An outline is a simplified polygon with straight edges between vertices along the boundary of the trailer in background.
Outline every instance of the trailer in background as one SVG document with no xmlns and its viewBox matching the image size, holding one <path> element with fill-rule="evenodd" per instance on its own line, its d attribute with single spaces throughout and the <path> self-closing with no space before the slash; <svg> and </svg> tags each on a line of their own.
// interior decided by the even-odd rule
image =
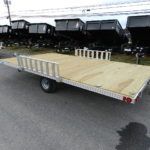
<svg viewBox="0 0 150 150">
<path fill-rule="evenodd" d="M 2 45 L 6 46 L 10 43 L 11 35 L 11 27 L 7 25 L 4 25 L 0 26 L 0 42 L 5 43 Z"/>
<path fill-rule="evenodd" d="M 132 44 L 131 44 L 133 48 L 132 47 L 132 51 L 136 51 L 136 49 L 140 49 L 144 51 L 142 52 L 149 53 L 150 53 L 150 37 L 149 39 L 150 33 L 150 15 L 145 15 L 141 16 L 129 16 L 128 18 L 126 27 L 129 31 L 131 35 Z"/>
<path fill-rule="evenodd" d="M 28 38 L 29 26 L 29 22 L 25 20 L 15 20 L 11 21 L 11 29 L 12 29 L 11 33 L 12 37 L 11 40 L 12 38 L 12 43 L 16 43 L 20 45 L 28 45 Z"/>
<path fill-rule="evenodd" d="M 87 21 L 86 23 L 86 27 L 85 29 L 87 33 L 88 38 L 89 36 L 90 49 L 98 49 L 105 50 L 112 49 L 114 51 L 121 51 L 121 45 L 128 42 L 127 38 L 123 29 L 118 20 L 98 20 L 96 21 Z"/>
<path fill-rule="evenodd" d="M 65 50 L 75 50 L 77 48 L 82 48 L 85 44 L 86 40 L 85 42 L 86 37 L 85 39 L 84 28 L 85 24 L 81 19 L 77 18 L 78 19 L 59 19 L 55 20 L 56 24 L 56 32 L 57 38 L 59 42 L 58 44 L 58 48 L 60 51 Z"/>
<path fill-rule="evenodd" d="M 29 25 L 29 41 L 30 39 L 29 44 L 31 46 L 38 45 L 38 47 L 54 47 L 55 43 L 55 27 L 46 23 L 33 23 Z"/>
</svg>

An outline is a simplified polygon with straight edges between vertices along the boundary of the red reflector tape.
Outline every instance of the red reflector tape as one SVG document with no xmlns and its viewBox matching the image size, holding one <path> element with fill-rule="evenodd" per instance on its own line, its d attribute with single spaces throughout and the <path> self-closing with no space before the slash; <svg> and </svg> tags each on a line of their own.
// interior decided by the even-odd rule
<svg viewBox="0 0 150 150">
<path fill-rule="evenodd" d="M 132 99 L 131 98 L 127 98 L 127 103 L 131 103 L 132 101 Z"/>
<path fill-rule="evenodd" d="M 127 103 L 131 103 L 132 101 L 132 99 L 128 97 L 123 97 L 123 101 Z"/>
</svg>

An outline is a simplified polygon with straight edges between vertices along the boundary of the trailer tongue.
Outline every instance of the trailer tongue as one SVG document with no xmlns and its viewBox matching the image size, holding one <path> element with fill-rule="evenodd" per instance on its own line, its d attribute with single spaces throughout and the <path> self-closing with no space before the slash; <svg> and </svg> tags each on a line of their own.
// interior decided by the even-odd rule
<svg viewBox="0 0 150 150">
<path fill-rule="evenodd" d="M 61 82 L 67 84 L 100 94 L 107 96 L 130 103 L 135 103 L 141 96 L 142 92 L 147 85 L 149 81 L 150 77 L 150 67 L 146 66 L 116 62 L 110 61 L 111 57 L 111 53 L 110 52 L 86 50 L 76 50 L 75 53 L 76 56 L 71 56 L 59 54 L 51 53 L 46 54 L 34 55 L 30 57 L 24 56 L 19 56 L 16 58 L 10 58 L 2 60 L 1 63 L 16 68 L 21 71 L 24 71 L 39 75 L 42 77 L 40 82 L 42 89 L 46 92 L 52 92 L 56 91 L 57 82 Z"/>
</svg>

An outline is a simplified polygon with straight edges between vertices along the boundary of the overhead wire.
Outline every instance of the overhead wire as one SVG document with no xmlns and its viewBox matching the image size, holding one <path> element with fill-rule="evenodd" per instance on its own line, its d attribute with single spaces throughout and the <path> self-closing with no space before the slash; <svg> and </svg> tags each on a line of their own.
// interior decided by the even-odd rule
<svg viewBox="0 0 150 150">
<path fill-rule="evenodd" d="M 59 18 L 64 18 L 69 17 L 67 18 L 78 17 L 87 17 L 100 16 L 98 17 L 107 16 L 111 16 L 126 15 L 133 15 L 142 14 L 140 15 L 145 14 L 150 14 L 150 9 L 145 9 L 141 10 L 128 11 L 118 12 L 108 12 L 102 13 L 104 12 L 99 13 L 85 14 L 87 15 L 83 14 L 72 14 L 56 15 L 37 15 L 39 16 L 32 15 L 34 16 L 30 15 L 23 15 L 25 16 L 14 15 L 11 17 L 26 18 L 38 18 L 36 17 L 45 18 L 56 18 L 61 17 Z M 6 18 L 4 17 L 0 17 L 0 19 Z"/>
<path fill-rule="evenodd" d="M 52 13 L 51 15 L 43 14 L 41 13 L 47 13 L 51 10 L 57 10 L 55 9 L 42 9 L 37 11 L 43 11 L 38 13 L 37 13 L 35 9 L 35 13 L 37 14 L 31 13 L 30 12 L 32 10 L 18 11 L 19 12 L 28 12 L 28 13 L 24 14 L 13 13 L 12 16 L 12 17 L 17 18 L 38 18 L 36 17 L 45 18 L 55 18 L 62 17 L 66 18 L 66 17 L 70 18 L 75 17 L 84 17 L 101 16 L 110 16 L 119 15 L 142 14 L 148 14 L 150 13 L 150 9 L 131 10 L 130 10 L 111 12 L 112 11 L 103 12 L 91 12 L 97 10 L 101 9 L 101 11 L 106 9 L 109 10 L 113 8 L 118 8 L 119 5 L 119 8 L 126 8 L 132 5 L 132 7 L 146 6 L 150 5 L 150 1 L 148 0 L 138 0 L 140 1 L 130 2 L 122 2 L 115 4 L 115 3 L 99 5 L 88 5 L 87 7 L 85 6 L 76 7 L 62 8 L 59 9 L 63 10 L 67 9 L 67 10 L 71 9 L 75 9 L 75 10 L 79 13 L 75 13 L 59 14 L 54 14 Z M 83 13 L 82 9 L 81 8 L 86 8 L 86 9 L 90 8 L 91 6 L 91 11 L 90 9 L 89 13 Z M 8 16 L 1 16 L 0 19 L 3 19 Z M 79 8 L 82 10 L 77 10 Z M 47 12 L 45 12 L 46 10 Z M 67 11 L 63 11 L 65 12 Z M 29 15 L 27 14 L 29 13 Z"/>
<path fill-rule="evenodd" d="M 30 10 L 16 11 L 19 12 L 31 12 L 29 11 L 34 12 L 43 11 L 41 12 L 46 11 L 53 11 L 54 10 L 58 12 L 58 11 L 65 10 L 63 11 L 72 10 L 70 11 L 78 9 L 83 9 L 97 7 L 103 8 L 104 7 L 108 8 L 117 7 L 120 5 L 124 5 L 127 4 L 128 6 L 132 4 L 136 4 L 140 3 L 141 5 L 141 3 L 150 2 L 149 0 L 140 0 L 136 1 L 132 2 L 134 1 L 130 2 L 132 1 L 125 2 L 113 3 L 104 4 L 92 5 L 81 6 L 71 7 L 57 8 L 43 9 L 39 9 L 37 10 L 33 9 L 35 10 Z"/>
</svg>

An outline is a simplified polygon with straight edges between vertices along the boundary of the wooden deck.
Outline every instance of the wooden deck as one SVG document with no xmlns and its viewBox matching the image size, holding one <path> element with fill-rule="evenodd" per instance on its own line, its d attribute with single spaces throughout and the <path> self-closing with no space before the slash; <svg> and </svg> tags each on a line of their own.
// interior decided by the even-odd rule
<svg viewBox="0 0 150 150">
<path fill-rule="evenodd" d="M 150 67 L 148 66 L 137 65 L 125 63 L 115 62 L 111 61 L 93 60 L 85 58 L 78 57 L 52 53 L 46 53 L 48 54 L 33 55 L 32 57 L 34 58 L 52 61 L 59 63 L 60 69 L 60 76 L 66 79 L 82 83 L 96 87 L 100 87 L 104 89 L 128 96 L 132 98 L 134 98 L 145 82 L 146 81 L 150 78 Z M 17 65 L 17 61 L 16 58 L 11 58 L 3 60 Z"/>
</svg>

